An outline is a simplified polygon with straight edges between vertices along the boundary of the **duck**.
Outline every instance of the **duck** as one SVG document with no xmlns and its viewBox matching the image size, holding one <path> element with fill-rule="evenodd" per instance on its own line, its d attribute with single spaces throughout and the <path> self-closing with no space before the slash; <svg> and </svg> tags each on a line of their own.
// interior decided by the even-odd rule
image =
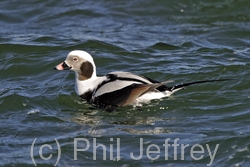
<svg viewBox="0 0 250 167">
<path fill-rule="evenodd" d="M 140 105 L 144 103 L 149 103 L 151 100 L 165 98 L 163 97 L 168 97 L 178 90 L 182 89 L 187 86 L 202 83 L 229 80 L 227 79 L 222 79 L 206 80 L 184 83 L 178 84 L 174 86 L 166 86 L 166 84 L 173 82 L 173 80 L 169 80 L 161 82 L 150 78 L 143 75 L 140 75 L 130 72 L 117 71 L 111 72 L 104 76 L 97 76 L 96 70 L 96 66 L 93 58 L 90 54 L 85 51 L 81 50 L 72 50 L 67 56 L 65 60 L 61 63 L 55 66 L 54 69 L 61 71 L 65 70 L 69 70 L 74 71 L 75 75 L 75 90 L 76 94 L 89 103 L 105 109 L 106 110 L 112 110 L 117 107 L 121 107 L 130 105 L 135 106 Z"/>
</svg>

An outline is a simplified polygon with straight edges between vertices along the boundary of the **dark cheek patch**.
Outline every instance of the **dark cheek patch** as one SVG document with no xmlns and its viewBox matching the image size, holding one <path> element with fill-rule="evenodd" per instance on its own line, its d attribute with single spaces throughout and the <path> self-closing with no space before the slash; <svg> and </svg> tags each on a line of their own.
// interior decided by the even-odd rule
<svg viewBox="0 0 250 167">
<path fill-rule="evenodd" d="M 91 77 L 93 73 L 93 65 L 89 62 L 88 61 L 83 63 L 82 64 L 80 68 L 81 72 L 79 75 L 79 80 L 85 80 L 91 78 Z"/>
</svg>

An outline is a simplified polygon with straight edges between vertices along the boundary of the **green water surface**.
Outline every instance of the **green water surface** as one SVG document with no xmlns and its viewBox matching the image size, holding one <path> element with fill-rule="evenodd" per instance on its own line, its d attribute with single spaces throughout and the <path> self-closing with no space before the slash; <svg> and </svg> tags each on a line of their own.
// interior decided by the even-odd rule
<svg viewBox="0 0 250 167">
<path fill-rule="evenodd" d="M 196 0 L 151 0 L 145 1 L 141 0 L 117 1 L 111 0 L 85 1 L 75 0 L 71 1 L 61 0 L 8 1 L 2 0 L 0 4 L 0 152 L 0 166 L 36 166 L 112 166 L 133 167 L 137 166 L 198 167 L 208 166 L 221 167 L 248 167 L 250 163 L 250 94 L 249 90 L 250 52 L 250 0 L 224 0 L 220 1 Z M 127 71 L 148 76 L 159 81 L 174 80 L 170 85 L 180 83 L 211 79 L 227 78 L 236 80 L 224 82 L 209 83 L 191 86 L 176 93 L 171 97 L 160 100 L 156 100 L 137 108 L 130 107 L 118 108 L 116 112 L 109 113 L 81 101 L 74 91 L 74 73 L 69 71 L 54 71 L 53 67 L 64 60 L 69 51 L 79 49 L 89 52 L 95 59 L 98 75 L 104 75 L 112 71 Z"/>
</svg>

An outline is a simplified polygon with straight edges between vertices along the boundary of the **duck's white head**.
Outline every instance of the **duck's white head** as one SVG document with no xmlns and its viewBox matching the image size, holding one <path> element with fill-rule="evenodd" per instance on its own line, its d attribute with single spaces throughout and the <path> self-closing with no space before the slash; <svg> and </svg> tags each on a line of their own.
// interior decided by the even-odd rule
<svg viewBox="0 0 250 167">
<path fill-rule="evenodd" d="M 76 74 L 77 78 L 82 81 L 85 80 L 95 77 L 96 77 L 96 67 L 93 59 L 91 55 L 84 51 L 80 50 L 74 50 L 69 53 L 65 61 L 56 66 L 55 69 L 60 70 L 73 70 Z"/>
</svg>

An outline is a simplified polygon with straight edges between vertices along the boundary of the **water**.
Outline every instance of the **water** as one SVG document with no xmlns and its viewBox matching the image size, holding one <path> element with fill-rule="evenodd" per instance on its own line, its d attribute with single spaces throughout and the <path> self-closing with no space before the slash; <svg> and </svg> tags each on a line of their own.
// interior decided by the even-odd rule
<svg viewBox="0 0 250 167">
<path fill-rule="evenodd" d="M 33 166 L 32 155 L 37 166 L 106 166 L 120 166 L 124 167 L 141 166 L 223 166 L 243 166 L 248 167 L 250 162 L 250 140 L 249 106 L 250 95 L 249 91 L 250 15 L 249 1 L 245 0 L 201 1 L 194 0 L 166 1 L 110 1 L 70 1 L 62 0 L 10 1 L 2 0 L 0 4 L 0 58 L 0 120 L 1 124 L 0 135 L 0 166 Z M 145 75 L 158 80 L 173 80 L 177 83 L 208 79 L 227 78 L 235 78 L 233 81 L 203 84 L 189 87 L 176 93 L 172 96 L 134 109 L 131 107 L 119 108 L 117 112 L 109 113 L 95 108 L 79 99 L 74 91 L 74 76 L 72 72 L 65 71 L 61 72 L 53 70 L 54 66 L 63 61 L 68 53 L 76 48 L 88 51 L 94 58 L 96 62 L 98 75 L 104 75 L 112 71 L 123 70 Z M 106 147 L 106 161 L 104 159 L 101 145 L 94 154 L 94 140 Z M 76 145 L 78 149 L 86 149 L 77 153 L 77 160 L 74 160 L 74 141 L 80 138 Z M 163 144 L 169 140 L 169 145 L 167 152 Z M 196 144 L 194 151 L 199 151 L 191 155 L 192 147 Z M 61 152 L 60 159 L 56 165 L 60 147 Z M 176 151 L 173 145 L 175 141 L 178 146 Z M 31 148 L 34 141 L 34 149 L 31 155 Z M 143 148 L 140 147 L 140 139 L 142 139 Z M 144 152 L 140 158 L 140 150 Z M 213 161 L 211 155 L 215 155 Z M 58 148 L 56 141 L 60 144 Z M 211 151 L 210 155 L 207 145 Z"/>
</svg>

